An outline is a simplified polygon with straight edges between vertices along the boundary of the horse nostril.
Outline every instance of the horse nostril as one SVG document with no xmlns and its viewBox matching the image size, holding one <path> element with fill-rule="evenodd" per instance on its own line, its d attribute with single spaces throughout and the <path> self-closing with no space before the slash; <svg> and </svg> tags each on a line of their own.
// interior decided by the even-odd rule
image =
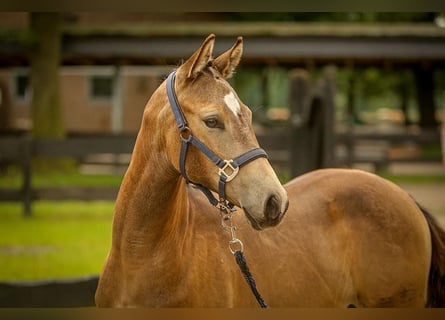
<svg viewBox="0 0 445 320">
<path fill-rule="evenodd" d="M 281 213 L 281 206 L 280 201 L 278 197 L 274 195 L 273 195 L 271 196 L 270 196 L 266 203 L 265 212 L 266 217 L 271 220 L 274 220 L 278 218 Z"/>
</svg>

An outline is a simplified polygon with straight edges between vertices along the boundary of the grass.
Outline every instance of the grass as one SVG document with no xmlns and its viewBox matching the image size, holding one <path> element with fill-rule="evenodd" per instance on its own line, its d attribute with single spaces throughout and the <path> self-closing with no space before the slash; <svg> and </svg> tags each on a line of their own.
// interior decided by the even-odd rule
<svg viewBox="0 0 445 320">
<path fill-rule="evenodd" d="M 23 218 L 21 203 L 0 202 L 0 281 L 35 280 L 76 277 L 99 274 L 101 270 L 110 246 L 111 236 L 111 227 L 114 203 L 103 201 L 86 202 L 76 201 L 53 202 L 47 201 L 35 201 L 33 205 L 33 215 L 29 218 Z M 32 183 L 34 187 L 63 186 L 120 186 L 122 176 L 108 175 L 86 175 L 75 172 L 66 173 L 55 172 L 42 174 L 34 173 Z M 445 175 L 391 175 L 380 171 L 379 175 L 397 183 L 445 183 Z M 14 187 L 19 188 L 21 184 L 21 177 L 18 170 L 11 169 L 4 174 L 0 175 L 0 187 Z M 280 179 L 283 183 L 290 179 L 287 172 L 278 172 Z"/>
<path fill-rule="evenodd" d="M 114 204 L 110 202 L 54 202 L 38 201 L 33 204 L 33 216 L 29 218 L 23 218 L 21 212 L 21 205 L 17 203 L 0 203 L 0 216 L 1 220 L 0 229 L 0 281 L 19 280 L 31 280 L 74 277 L 96 274 L 100 273 L 110 245 L 112 213 Z"/>
<path fill-rule="evenodd" d="M 411 183 L 415 184 L 436 183 L 445 183 L 445 174 L 436 175 L 434 174 L 392 174 L 387 172 L 381 171 L 383 172 L 377 172 L 376 174 L 395 183 Z M 292 179 L 288 171 L 284 170 L 278 171 L 277 169 L 277 174 L 280 181 L 284 184 Z"/>
<path fill-rule="evenodd" d="M 91 202 L 73 201 L 56 202 L 52 201 L 35 201 L 32 205 L 32 215 L 29 219 L 22 216 L 22 203 L 0 202 L 0 281 L 29 280 L 37 280 L 57 278 L 66 278 L 90 275 L 96 275 L 100 273 L 110 246 L 111 234 L 111 227 L 114 205 L 113 201 L 95 201 Z M 56 170 L 50 171 L 33 173 L 32 180 L 33 187 L 96 186 L 120 186 L 122 176 L 110 175 L 87 175 L 71 170 L 67 173 Z M 21 174 L 17 168 L 11 167 L 0 175 L 0 188 L 20 188 L 22 181 Z"/>
<path fill-rule="evenodd" d="M 76 186 L 88 186 L 92 187 L 111 186 L 119 186 L 122 180 L 122 176 L 116 175 L 89 175 L 74 171 L 67 174 L 67 173 L 56 171 L 57 172 L 39 173 L 33 173 L 32 178 L 32 186 L 35 187 Z M 11 167 L 4 173 L 0 175 L 0 187 L 16 188 L 20 188 L 22 181 L 22 177 L 18 169 Z"/>
<path fill-rule="evenodd" d="M 415 184 L 436 183 L 445 183 L 445 175 L 431 175 L 433 174 L 425 175 L 403 174 L 404 175 L 398 174 L 398 175 L 386 173 L 384 172 L 377 172 L 378 175 L 395 183 L 411 183 Z"/>
</svg>

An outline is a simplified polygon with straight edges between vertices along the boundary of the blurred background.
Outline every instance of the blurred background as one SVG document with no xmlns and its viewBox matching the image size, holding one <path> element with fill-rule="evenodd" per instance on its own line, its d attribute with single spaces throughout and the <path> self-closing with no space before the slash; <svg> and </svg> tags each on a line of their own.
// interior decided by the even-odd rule
<svg viewBox="0 0 445 320">
<path fill-rule="evenodd" d="M 15 295 L 17 281 L 44 281 L 45 285 L 78 279 L 74 283 L 90 293 L 84 300 L 91 303 L 91 294 L 110 245 L 113 203 L 130 157 L 145 105 L 152 93 L 171 71 L 195 51 L 210 32 L 216 34 L 215 55 L 229 49 L 240 34 L 244 39 L 244 56 L 235 75 L 230 81 L 240 97 L 253 111 L 254 127 L 261 145 L 269 153 L 272 164 L 283 183 L 298 175 L 323 167 L 358 168 L 376 173 L 400 185 L 431 211 L 445 228 L 445 173 L 443 120 L 445 116 L 445 12 L 381 13 L 340 12 L 250 13 L 116 13 L 84 12 L 62 13 L 0 12 L 0 283 L 0 302 Z M 56 302 L 41 301 L 30 292 L 27 300 L 19 297 L 16 304 L 39 305 Z M 71 297 L 61 304 L 85 304 Z"/>
</svg>

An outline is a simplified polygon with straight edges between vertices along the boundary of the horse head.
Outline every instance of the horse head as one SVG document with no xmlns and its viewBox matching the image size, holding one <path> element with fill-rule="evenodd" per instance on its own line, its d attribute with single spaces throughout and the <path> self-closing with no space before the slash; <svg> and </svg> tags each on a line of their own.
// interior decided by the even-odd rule
<svg viewBox="0 0 445 320">
<path fill-rule="evenodd" d="M 165 149 L 170 162 L 177 172 L 181 172 L 180 155 L 181 143 L 190 135 L 196 137 L 220 159 L 233 159 L 259 146 L 252 125 L 252 112 L 240 99 L 235 91 L 226 80 L 231 77 L 241 58 L 243 49 L 243 41 L 240 36 L 231 48 L 213 60 L 212 53 L 215 39 L 215 35 L 209 35 L 198 50 L 175 71 L 175 81 L 172 86 L 182 113 L 187 122 L 187 129 L 179 137 L 173 114 L 170 109 L 171 105 L 167 99 L 161 113 L 166 117 L 158 117 L 158 121 L 162 121 L 166 132 Z M 229 180 L 225 187 L 225 195 L 230 202 L 239 207 L 243 208 L 248 219 L 253 227 L 259 230 L 265 227 L 277 225 L 281 220 L 288 207 L 288 199 L 287 194 L 267 159 L 259 157 L 237 169 L 236 176 Z M 197 146 L 189 146 L 183 167 L 188 179 L 218 193 L 221 171 Z M 162 94 L 166 95 L 165 86 L 161 86 Z M 234 169 L 230 166 L 229 172 Z"/>
</svg>

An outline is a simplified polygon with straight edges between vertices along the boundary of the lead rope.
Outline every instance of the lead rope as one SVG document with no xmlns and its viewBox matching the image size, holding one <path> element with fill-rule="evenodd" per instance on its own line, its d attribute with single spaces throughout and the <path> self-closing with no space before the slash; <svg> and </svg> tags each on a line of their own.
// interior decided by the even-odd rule
<svg viewBox="0 0 445 320">
<path fill-rule="evenodd" d="M 233 224 L 232 216 L 236 209 L 232 207 L 226 205 L 225 201 L 220 201 L 219 206 L 220 213 L 222 226 L 231 233 L 231 239 L 229 242 L 229 248 L 230 252 L 234 255 L 236 261 L 245 279 L 256 299 L 261 308 L 268 308 L 268 306 L 265 302 L 258 290 L 256 286 L 256 283 L 247 265 L 246 259 L 243 253 L 243 244 L 240 239 L 236 238 L 236 228 Z"/>
</svg>

